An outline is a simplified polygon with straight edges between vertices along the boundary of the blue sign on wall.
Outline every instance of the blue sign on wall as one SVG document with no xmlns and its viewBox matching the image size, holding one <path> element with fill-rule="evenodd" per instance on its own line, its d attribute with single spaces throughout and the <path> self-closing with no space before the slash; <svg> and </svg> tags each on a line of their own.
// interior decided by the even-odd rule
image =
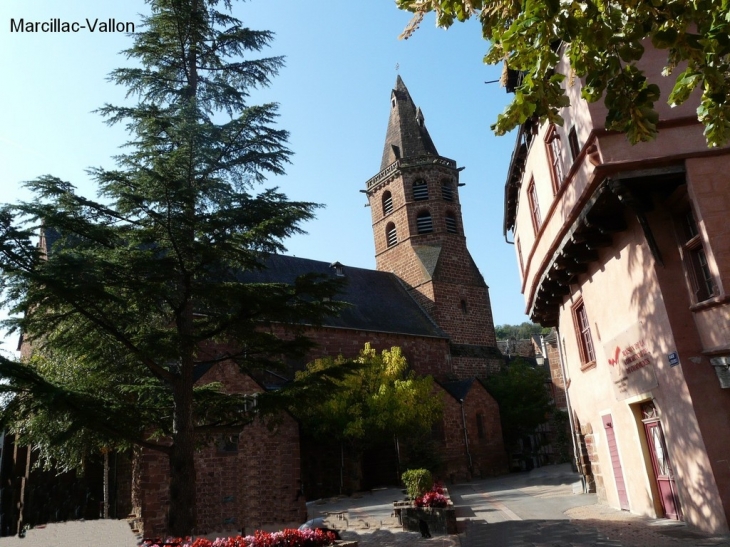
<svg viewBox="0 0 730 547">
<path fill-rule="evenodd" d="M 673 352 L 668 354 L 668 358 L 670 366 L 673 367 L 678 365 L 679 363 L 679 359 L 678 354 L 677 352 Z"/>
</svg>

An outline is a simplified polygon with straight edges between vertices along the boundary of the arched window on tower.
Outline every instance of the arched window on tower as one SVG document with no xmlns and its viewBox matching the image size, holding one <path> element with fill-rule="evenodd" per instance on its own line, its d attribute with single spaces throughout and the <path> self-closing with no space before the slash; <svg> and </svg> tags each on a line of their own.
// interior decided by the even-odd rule
<svg viewBox="0 0 730 547">
<path fill-rule="evenodd" d="M 383 215 L 387 215 L 391 213 L 393 209 L 392 195 L 390 191 L 385 191 L 382 197 L 382 201 Z"/>
<path fill-rule="evenodd" d="M 416 221 L 417 221 L 417 233 L 420 234 L 431 233 L 433 230 L 433 224 L 432 217 L 429 211 L 425 210 L 418 213 Z"/>
<path fill-rule="evenodd" d="M 396 244 L 398 240 L 397 239 L 397 233 L 395 223 L 389 222 L 386 227 L 386 234 L 387 246 L 390 247 Z"/>
<path fill-rule="evenodd" d="M 453 212 L 450 211 L 446 213 L 445 220 L 446 228 L 447 232 L 456 234 L 458 231 L 456 216 Z"/>
<path fill-rule="evenodd" d="M 442 200 L 450 202 L 454 200 L 453 190 L 453 186 L 451 181 L 447 180 L 443 180 L 441 183 Z"/>
<path fill-rule="evenodd" d="M 426 181 L 422 179 L 419 179 L 413 182 L 413 198 L 415 201 L 426 200 L 429 198 L 428 191 L 428 187 Z"/>
</svg>

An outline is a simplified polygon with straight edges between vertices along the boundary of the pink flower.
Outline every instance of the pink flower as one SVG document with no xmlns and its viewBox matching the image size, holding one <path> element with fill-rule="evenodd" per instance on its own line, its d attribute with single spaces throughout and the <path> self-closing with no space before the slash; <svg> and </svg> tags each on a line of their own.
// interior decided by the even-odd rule
<svg viewBox="0 0 730 547">
<path fill-rule="evenodd" d="M 417 497 L 414 502 L 416 507 L 435 507 L 440 508 L 448 506 L 448 500 L 443 494 L 444 490 L 442 486 L 437 483 L 431 488 L 433 489 L 422 496 Z"/>
</svg>

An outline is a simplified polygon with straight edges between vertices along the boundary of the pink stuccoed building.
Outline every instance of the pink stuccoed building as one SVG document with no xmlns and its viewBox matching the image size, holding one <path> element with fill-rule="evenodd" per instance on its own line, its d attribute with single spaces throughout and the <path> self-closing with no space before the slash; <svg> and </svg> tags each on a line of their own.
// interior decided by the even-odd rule
<svg viewBox="0 0 730 547">
<path fill-rule="evenodd" d="M 673 82 L 659 75 L 667 54 L 648 48 L 641 63 L 650 79 L 661 86 L 659 136 L 654 142 L 631 145 L 624 135 L 605 130 L 606 109 L 602 103 L 589 104 L 580 98 L 581 81 L 565 82 L 572 105 L 561 110 L 565 122 L 562 127 L 528 121 L 519 131 L 505 187 L 505 233 L 513 238 L 528 315 L 535 321 L 558 329 L 558 345 L 572 414 L 577 459 L 587 487 L 612 506 L 652 517 L 680 519 L 709 532 L 727 532 L 730 513 L 730 294 L 730 147 L 708 148 L 696 116 L 697 99 L 671 109 L 665 102 Z"/>
</svg>

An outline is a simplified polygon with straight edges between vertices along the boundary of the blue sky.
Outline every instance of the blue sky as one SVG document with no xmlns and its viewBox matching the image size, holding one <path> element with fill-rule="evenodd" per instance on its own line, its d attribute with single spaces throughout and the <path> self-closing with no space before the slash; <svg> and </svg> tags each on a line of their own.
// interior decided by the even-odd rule
<svg viewBox="0 0 730 547">
<path fill-rule="evenodd" d="M 370 214 L 360 190 L 379 168 L 389 111 L 389 98 L 396 79 L 396 65 L 416 104 L 422 109 L 430 133 L 440 154 L 463 166 L 460 194 L 467 244 L 490 289 L 495 325 L 526 321 L 513 245 L 506 244 L 502 233 L 504 181 L 515 137 L 495 137 L 489 128 L 511 97 L 498 85 L 483 82 L 498 79 L 501 68 L 482 64 L 487 46 L 476 23 L 457 24 L 447 31 L 437 29 L 431 15 L 410 40 L 396 39 L 411 17 L 397 10 L 392 0 L 347 1 L 343 0 L 252 0 L 234 3 L 234 14 L 250 27 L 275 31 L 276 39 L 266 55 L 286 55 L 286 66 L 270 87 L 252 94 L 252 104 L 273 101 L 280 103 L 280 126 L 290 132 L 290 147 L 295 154 L 285 176 L 270 178 L 268 185 L 277 186 L 291 198 L 325 204 L 315 219 L 304 226 L 308 233 L 288 240 L 288 254 L 372 269 L 375 263 Z M 93 166 L 113 167 L 113 158 L 127 138 L 123 127 L 107 127 L 93 110 L 105 104 L 124 101 L 125 90 L 105 81 L 109 71 L 128 62 L 119 52 L 132 44 L 127 35 L 79 32 L 75 34 L 10 33 L 10 19 L 79 21 L 110 18 L 138 23 L 148 8 L 142 0 L 97 1 L 3 0 L 0 4 L 0 140 L 0 203 L 27 199 L 20 182 L 49 173 L 71 182 L 86 196 L 96 192 L 84 170 Z M 4 341 L 8 350 L 18 342 L 16 337 Z"/>
</svg>

